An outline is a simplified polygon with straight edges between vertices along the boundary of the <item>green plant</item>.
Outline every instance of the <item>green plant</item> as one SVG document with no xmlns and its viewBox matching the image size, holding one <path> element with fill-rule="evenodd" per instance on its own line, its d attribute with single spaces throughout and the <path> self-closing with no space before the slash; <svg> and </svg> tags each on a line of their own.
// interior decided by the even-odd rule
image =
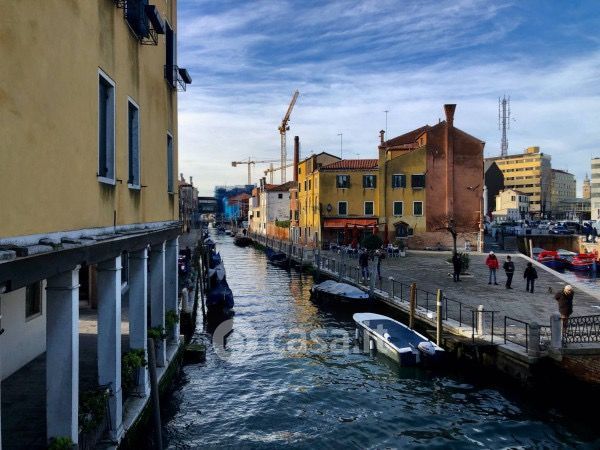
<svg viewBox="0 0 600 450">
<path fill-rule="evenodd" d="M 285 228 L 289 228 L 290 226 L 290 220 L 281 220 L 283 221 L 276 220 L 275 223 L 276 227 Z"/>
<path fill-rule="evenodd" d="M 361 246 L 369 250 L 375 250 L 381 247 L 383 243 L 382 239 L 379 236 L 375 235 L 369 235 L 362 239 Z"/>
<path fill-rule="evenodd" d="M 178 322 L 179 324 L 179 316 L 175 310 L 169 310 L 166 312 L 165 321 L 166 329 L 169 330 L 173 330 L 173 329 Z"/>
<path fill-rule="evenodd" d="M 147 363 L 144 349 L 134 349 L 127 352 L 122 355 L 121 372 L 122 384 L 123 390 L 130 391 L 136 386 L 137 375 L 140 368 L 147 366 Z"/>
<path fill-rule="evenodd" d="M 106 404 L 109 394 L 108 389 L 104 389 L 100 390 L 95 390 L 87 391 L 81 394 L 79 404 L 79 414 L 78 418 L 80 431 L 84 432 L 90 432 L 100 425 L 105 416 L 106 410 Z"/>
<path fill-rule="evenodd" d="M 155 341 L 162 340 L 166 339 L 167 335 L 164 328 L 162 326 L 159 326 L 155 327 L 149 328 L 147 334 L 148 338 L 151 338 L 155 340 Z"/>
<path fill-rule="evenodd" d="M 461 260 L 461 273 L 465 273 L 468 268 L 469 268 L 470 262 L 470 255 L 467 253 L 457 253 Z M 452 256 L 446 260 L 450 263 L 452 263 Z"/>
<path fill-rule="evenodd" d="M 73 448 L 74 444 L 71 439 L 72 438 L 62 436 L 60 437 L 53 437 L 48 447 L 49 450 L 70 450 Z"/>
</svg>

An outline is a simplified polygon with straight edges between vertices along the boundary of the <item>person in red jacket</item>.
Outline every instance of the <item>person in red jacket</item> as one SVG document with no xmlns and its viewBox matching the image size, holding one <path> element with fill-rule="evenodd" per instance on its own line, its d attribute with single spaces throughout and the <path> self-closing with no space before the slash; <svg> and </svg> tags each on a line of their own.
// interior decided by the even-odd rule
<svg viewBox="0 0 600 450">
<path fill-rule="evenodd" d="M 493 251 L 490 251 L 490 252 L 485 262 L 489 269 L 489 279 L 488 284 L 492 284 L 492 280 L 493 278 L 493 283 L 494 285 L 498 285 L 496 278 L 496 271 L 499 267 L 499 262 L 496 256 Z"/>
</svg>

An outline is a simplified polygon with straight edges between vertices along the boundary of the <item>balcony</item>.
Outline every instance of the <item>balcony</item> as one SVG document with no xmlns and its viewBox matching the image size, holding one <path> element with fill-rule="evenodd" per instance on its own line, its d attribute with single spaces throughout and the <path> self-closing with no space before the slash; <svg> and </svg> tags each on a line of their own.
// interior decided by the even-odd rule
<svg viewBox="0 0 600 450">
<path fill-rule="evenodd" d="M 181 92 L 186 90 L 187 85 L 192 83 L 192 80 L 186 68 L 180 68 L 176 65 L 164 65 L 164 76 L 168 83 L 172 88 L 176 89 Z"/>
</svg>

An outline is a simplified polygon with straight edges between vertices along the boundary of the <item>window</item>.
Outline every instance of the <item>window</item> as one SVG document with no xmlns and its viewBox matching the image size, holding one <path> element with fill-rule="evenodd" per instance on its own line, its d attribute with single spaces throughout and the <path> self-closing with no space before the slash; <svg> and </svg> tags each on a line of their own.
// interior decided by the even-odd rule
<svg viewBox="0 0 600 450">
<path fill-rule="evenodd" d="M 260 218 L 260 211 L 257 211 L 256 213 L 256 217 L 259 218 Z"/>
<path fill-rule="evenodd" d="M 282 199 L 283 198 L 283 194 L 281 193 L 279 193 L 278 196 L 279 199 Z"/>
<path fill-rule="evenodd" d="M 367 215 L 373 215 L 374 207 L 374 202 L 370 201 L 368 201 L 364 203 L 364 214 Z"/>
<path fill-rule="evenodd" d="M 308 189 L 308 180 L 305 180 L 304 183 L 304 190 L 307 191 Z"/>
<path fill-rule="evenodd" d="M 414 189 L 418 189 L 425 188 L 425 174 L 415 174 L 411 176 L 411 187 Z"/>
<path fill-rule="evenodd" d="M 417 201 L 413 202 L 413 215 L 416 216 L 422 216 L 423 214 L 423 202 L 421 201 Z"/>
<path fill-rule="evenodd" d="M 139 107 L 130 99 L 128 102 L 128 159 L 129 165 L 128 184 L 130 188 L 140 188 L 140 156 L 139 133 Z"/>
<path fill-rule="evenodd" d="M 339 188 L 349 188 L 350 186 L 350 176 L 348 175 L 336 175 L 336 187 Z"/>
<path fill-rule="evenodd" d="M 393 215 L 396 216 L 402 216 L 403 214 L 403 202 L 401 201 L 394 201 L 393 204 Z"/>
<path fill-rule="evenodd" d="M 114 102 L 115 94 L 115 84 L 100 70 L 99 75 L 99 154 L 98 175 L 99 181 L 111 184 L 115 184 L 115 108 Z"/>
<path fill-rule="evenodd" d="M 405 188 L 406 186 L 406 176 L 403 174 L 393 174 L 392 177 L 392 188 Z"/>
<path fill-rule="evenodd" d="M 511 196 L 511 201 L 515 201 L 515 196 L 513 196 L 515 195 Z"/>
<path fill-rule="evenodd" d="M 176 34 L 167 22 L 165 25 L 166 30 L 165 34 L 166 42 L 166 50 L 165 73 L 165 77 L 167 81 L 171 87 L 176 88 L 177 84 L 177 69 Z"/>
<path fill-rule="evenodd" d="M 148 0 L 126 0 L 125 17 L 130 26 L 137 36 L 142 37 L 147 37 L 149 34 L 149 22 L 145 11 L 145 7 L 148 3 Z"/>
<path fill-rule="evenodd" d="M 312 188 L 311 183 L 312 185 L 311 180 L 309 180 L 308 183 L 308 190 L 311 190 Z"/>
<path fill-rule="evenodd" d="M 298 174 L 301 174 L 301 169 L 299 166 L 298 170 Z"/>
<path fill-rule="evenodd" d="M 167 188 L 169 193 L 174 193 L 174 181 L 173 177 L 174 167 L 173 142 L 173 137 L 169 134 L 167 134 Z"/>
<path fill-rule="evenodd" d="M 31 284 L 26 287 L 26 319 L 30 319 L 36 316 L 41 315 L 42 311 L 42 289 L 41 282 L 38 282 Z"/>
<path fill-rule="evenodd" d="M 338 215 L 347 215 L 347 202 L 343 201 L 344 202 L 338 202 Z"/>
<path fill-rule="evenodd" d="M 376 188 L 376 175 L 363 175 L 363 188 Z"/>
</svg>

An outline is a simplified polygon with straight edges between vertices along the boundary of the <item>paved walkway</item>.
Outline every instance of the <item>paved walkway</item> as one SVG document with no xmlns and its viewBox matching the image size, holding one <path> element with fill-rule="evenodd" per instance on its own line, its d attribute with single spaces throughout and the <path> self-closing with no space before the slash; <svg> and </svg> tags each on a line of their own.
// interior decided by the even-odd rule
<svg viewBox="0 0 600 450">
<path fill-rule="evenodd" d="M 390 293 L 390 283 L 388 279 L 391 275 L 397 281 L 408 284 L 416 282 L 418 288 L 434 293 L 441 288 L 446 297 L 476 307 L 482 304 L 485 309 L 498 311 L 501 318 L 505 315 L 528 322 L 535 321 L 542 325 L 549 325 L 550 316 L 557 311 L 557 305 L 553 295 L 564 287 L 566 283 L 552 273 L 537 267 L 538 277 L 534 294 L 526 292 L 523 274 L 527 260 L 519 255 L 512 255 L 516 268 L 511 290 L 505 288 L 506 277 L 503 270 L 497 270 L 498 286 L 488 284 L 488 269 L 485 265 L 486 255 L 472 254 L 468 271 L 471 276 L 463 276 L 460 283 L 453 283 L 452 266 L 446 261 L 450 256 L 450 252 L 424 252 L 408 251 L 406 257 L 398 258 L 386 258 L 382 263 L 382 282 L 377 286 Z M 600 314 L 600 298 L 579 290 L 575 287 L 574 316 L 595 315 Z M 330 251 L 323 251 L 322 255 L 339 260 L 340 256 Z M 376 264 L 370 261 L 370 271 L 376 270 Z M 499 255 L 501 266 L 505 259 L 505 255 Z M 350 260 L 358 268 L 358 260 L 355 258 Z M 421 293 L 419 293 L 419 305 L 421 305 Z"/>
</svg>

